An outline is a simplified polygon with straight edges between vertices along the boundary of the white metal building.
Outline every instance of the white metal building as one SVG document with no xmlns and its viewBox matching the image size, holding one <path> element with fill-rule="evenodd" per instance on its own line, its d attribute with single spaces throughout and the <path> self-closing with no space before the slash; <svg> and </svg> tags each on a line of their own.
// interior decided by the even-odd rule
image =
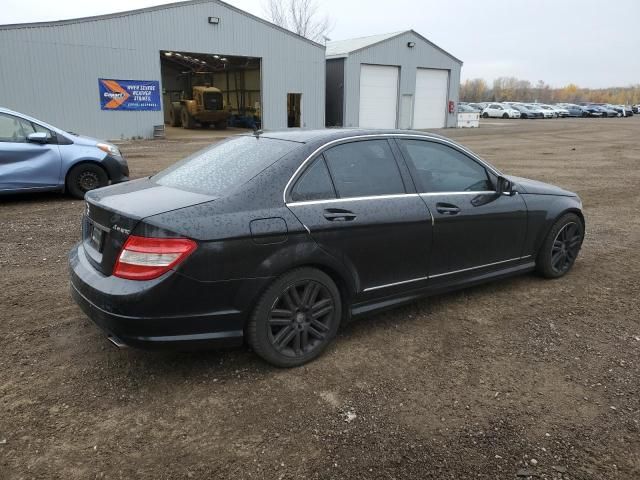
<svg viewBox="0 0 640 480">
<path fill-rule="evenodd" d="M 328 126 L 383 128 L 405 128 L 421 129 L 451 127 L 456 127 L 456 107 L 459 96 L 460 74 L 462 62 L 414 31 L 406 31 L 338 41 L 328 42 L 326 54 L 326 121 Z"/>
<path fill-rule="evenodd" d="M 0 105 L 28 114 L 65 129 L 80 133 L 109 139 L 152 136 L 154 126 L 164 123 L 163 107 L 169 90 L 176 94 L 176 82 L 186 69 L 193 71 L 197 65 L 200 73 L 209 70 L 215 86 L 221 88 L 226 102 L 259 114 L 264 129 L 279 129 L 292 125 L 312 128 L 324 126 L 325 102 L 325 47 L 218 0 L 191 0 L 138 10 L 93 17 L 61 21 L 0 26 Z M 119 80 L 133 88 L 157 90 L 157 101 L 139 102 L 135 111 L 118 109 Z M 105 93 L 115 100 L 107 109 L 101 102 Z"/>
</svg>

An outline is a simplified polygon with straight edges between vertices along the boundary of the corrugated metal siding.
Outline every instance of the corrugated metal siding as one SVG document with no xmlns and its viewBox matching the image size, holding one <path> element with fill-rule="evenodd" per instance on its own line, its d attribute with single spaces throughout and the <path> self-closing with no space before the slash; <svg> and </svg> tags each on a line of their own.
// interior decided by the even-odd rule
<svg viewBox="0 0 640 480">
<path fill-rule="evenodd" d="M 136 136 L 151 137 L 153 125 L 163 124 L 163 112 L 100 111 L 97 78 L 161 80 L 159 50 L 166 50 L 257 57 L 262 58 L 262 112 L 264 129 L 278 129 L 287 127 L 286 94 L 292 92 L 303 93 L 305 127 L 324 127 L 325 87 L 325 49 L 298 38 L 217 2 L 186 4 L 121 16 L 65 24 L 28 26 L 12 29 L 0 29 L 0 105 L 34 116 L 54 125 L 81 133 L 111 139 Z M 221 17 L 218 25 L 208 24 L 208 16 Z"/>
<path fill-rule="evenodd" d="M 403 34 L 365 49 L 351 53 L 345 60 L 345 112 L 344 125 L 350 127 L 359 126 L 359 98 L 360 64 L 367 64 L 391 65 L 400 67 L 400 81 L 399 96 L 406 94 L 415 96 L 416 69 L 419 67 L 449 70 L 449 99 L 458 102 L 459 97 L 460 75 L 461 65 L 445 53 L 429 44 L 411 32 Z M 455 127 L 457 123 L 455 114 L 447 114 L 447 127 Z M 416 42 L 415 48 L 408 48 L 406 44 L 411 41 Z"/>
<path fill-rule="evenodd" d="M 326 67 L 326 126 L 342 126 L 344 115 L 344 59 L 339 59 L 327 60 Z"/>
</svg>

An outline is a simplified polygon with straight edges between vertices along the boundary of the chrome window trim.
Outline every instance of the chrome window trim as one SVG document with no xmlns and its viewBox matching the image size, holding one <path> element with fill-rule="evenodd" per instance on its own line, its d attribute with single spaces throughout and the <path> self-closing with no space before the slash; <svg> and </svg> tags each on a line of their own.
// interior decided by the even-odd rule
<svg viewBox="0 0 640 480">
<path fill-rule="evenodd" d="M 429 196 L 452 195 L 477 195 L 496 194 L 496 191 L 462 191 L 458 192 L 454 191 L 448 191 L 446 192 L 429 192 L 421 193 L 418 195 L 427 197 Z"/>
<path fill-rule="evenodd" d="M 286 184 L 283 193 L 283 202 L 287 205 L 291 205 L 287 201 L 287 194 L 292 184 L 309 161 L 315 159 L 316 155 L 331 146 L 340 143 L 351 140 L 381 138 L 407 138 L 420 139 L 424 141 L 430 141 L 438 143 L 442 143 L 460 150 L 475 160 L 494 174 L 498 176 L 503 176 L 502 173 L 462 145 L 457 144 L 447 139 L 425 135 L 398 133 L 382 133 L 378 134 L 367 134 L 357 135 L 336 139 L 323 144 L 311 153 L 299 166 L 294 172 Z"/>
<path fill-rule="evenodd" d="M 431 279 L 453 274 L 460 273 L 473 270 L 487 267 L 515 261 L 523 260 L 531 257 L 533 255 L 528 255 L 505 260 L 482 265 L 452 271 L 433 275 L 403 281 L 365 288 L 362 293 L 380 289 L 400 285 L 419 281 Z"/>
<path fill-rule="evenodd" d="M 409 194 L 405 193 L 403 194 L 392 194 L 368 196 L 354 197 L 339 198 L 319 200 L 300 201 L 294 202 L 286 203 L 286 206 L 298 206 L 319 204 L 340 202 L 359 201 L 371 200 L 390 199 L 410 197 L 419 197 L 420 195 L 416 193 Z"/>
</svg>

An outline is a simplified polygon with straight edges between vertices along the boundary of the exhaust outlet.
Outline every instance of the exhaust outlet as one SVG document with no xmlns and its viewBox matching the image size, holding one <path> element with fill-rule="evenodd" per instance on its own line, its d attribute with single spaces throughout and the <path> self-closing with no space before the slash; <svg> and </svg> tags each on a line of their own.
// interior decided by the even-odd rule
<svg viewBox="0 0 640 480">
<path fill-rule="evenodd" d="M 127 348 L 127 347 L 121 340 L 114 336 L 110 335 L 107 338 L 112 344 L 119 348 Z"/>
</svg>

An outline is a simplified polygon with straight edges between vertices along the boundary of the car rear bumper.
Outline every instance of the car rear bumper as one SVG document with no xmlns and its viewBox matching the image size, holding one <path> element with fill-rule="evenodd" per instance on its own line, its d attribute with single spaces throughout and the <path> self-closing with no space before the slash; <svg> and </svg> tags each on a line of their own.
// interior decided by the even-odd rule
<svg viewBox="0 0 640 480">
<path fill-rule="evenodd" d="M 69 254 L 71 296 L 88 317 L 102 329 L 116 345 L 150 349 L 168 348 L 189 350 L 193 349 L 237 346 L 242 344 L 244 326 L 249 308 L 241 309 L 233 307 L 237 303 L 252 306 L 251 299 L 244 298 L 249 291 L 256 297 L 269 279 L 232 280 L 223 282 L 201 282 L 172 271 L 159 278 L 149 281 L 134 281 L 101 274 L 89 262 L 81 245 L 77 244 Z"/>
</svg>

